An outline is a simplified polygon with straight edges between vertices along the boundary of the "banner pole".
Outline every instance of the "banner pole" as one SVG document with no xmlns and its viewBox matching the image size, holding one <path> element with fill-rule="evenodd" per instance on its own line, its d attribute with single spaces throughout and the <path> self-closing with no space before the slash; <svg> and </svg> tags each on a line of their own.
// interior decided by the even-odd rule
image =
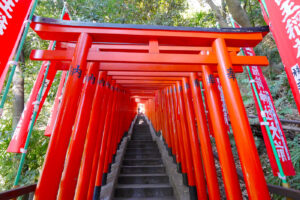
<svg viewBox="0 0 300 200">
<path fill-rule="evenodd" d="M 37 114 L 39 106 L 39 103 L 35 105 L 34 111 L 32 116 L 32 120 L 31 120 L 29 129 L 24 148 L 22 150 L 22 155 L 20 161 L 19 166 L 16 177 L 14 183 L 14 187 L 17 187 L 19 182 L 22 170 L 24 164 L 27 151 L 29 144 L 30 139 Z M 36 102 L 40 102 L 40 101 L 42 97 L 46 79 L 49 69 L 50 63 L 49 61 L 46 69 L 41 87 L 39 92 L 38 97 Z M 60 19 L 63 19 L 63 17 L 66 11 L 66 4 L 64 4 L 64 5 Z M 56 45 L 56 41 L 54 41 L 52 48 L 53 51 Z M 33 12 L 32 13 L 33 15 Z"/>
<path fill-rule="evenodd" d="M 19 59 L 21 55 L 22 50 L 28 33 L 33 15 L 37 6 L 38 0 L 35 0 L 29 17 L 27 21 L 26 26 L 21 39 L 17 52 L 16 56 L 13 62 L 14 63 L 11 70 L 3 95 L 0 105 L 0 119 L 2 115 L 5 102 L 6 101 L 10 86 L 13 79 L 14 74 L 16 69 L 16 67 L 19 63 Z"/>
<path fill-rule="evenodd" d="M 265 126 L 267 133 L 272 149 L 276 162 L 279 172 L 278 178 L 279 177 L 282 181 L 282 186 L 288 188 L 289 188 L 289 185 L 286 179 L 286 176 L 284 172 L 277 152 L 276 149 L 272 135 L 270 129 L 270 125 L 269 127 L 268 122 L 266 116 L 262 116 L 263 120 L 266 124 Z M 260 111 L 263 112 L 264 110 L 262 106 L 261 100 L 260 100 L 259 96 L 255 83 L 251 72 L 249 66 L 246 66 L 247 71 L 250 79 L 252 88 L 253 88 L 255 95 L 255 97 L 258 103 Z M 234 21 L 232 17 L 230 15 L 230 20 L 233 26 L 234 28 L 235 26 Z M 241 52 L 243 56 L 246 56 L 242 48 L 241 51 Z"/>
<path fill-rule="evenodd" d="M 261 1 L 265 11 L 268 17 L 269 17 L 269 15 L 268 10 L 266 5 L 265 0 L 258 0 Z"/>
</svg>

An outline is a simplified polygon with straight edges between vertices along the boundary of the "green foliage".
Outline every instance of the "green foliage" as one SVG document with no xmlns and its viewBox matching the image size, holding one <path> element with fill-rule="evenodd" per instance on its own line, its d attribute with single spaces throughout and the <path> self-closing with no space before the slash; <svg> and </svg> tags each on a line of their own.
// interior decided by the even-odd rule
<svg viewBox="0 0 300 200">
<path fill-rule="evenodd" d="M 71 13 L 72 13 L 75 19 L 79 19 L 82 21 L 89 21 L 111 23 L 119 23 L 144 24 L 167 25 L 175 25 L 175 26 L 188 24 L 182 17 L 181 14 L 186 8 L 186 1 L 182 0 L 172 0 L 174 1 L 166 0 L 115 0 L 93 1 L 67 1 L 69 5 Z"/>
<path fill-rule="evenodd" d="M 290 148 L 291 159 L 293 163 L 296 173 L 296 175 L 287 177 L 287 181 L 290 185 L 291 188 L 295 189 L 300 190 L 300 149 L 299 147 L 300 143 L 300 139 L 299 135 L 296 135 L 293 140 L 290 140 L 288 137 L 287 139 L 289 150 Z M 273 174 L 271 170 L 268 170 L 266 173 L 266 179 L 268 183 L 276 185 L 281 185 L 281 180 L 277 177 L 273 176 Z M 269 165 L 269 161 L 267 157 L 266 159 L 261 160 L 263 165 L 267 166 Z M 273 195 L 272 199 L 277 200 L 282 199 L 282 197 L 278 195 Z M 271 167 L 267 168 L 270 169 L 270 168 Z"/>
<path fill-rule="evenodd" d="M 242 6 L 246 11 L 252 24 L 252 26 L 259 26 L 266 25 L 266 24 L 263 18 L 261 10 L 259 1 L 255 0 L 241 0 L 241 4 Z"/>
<path fill-rule="evenodd" d="M 216 20 L 214 14 L 210 12 L 205 12 L 201 11 L 194 14 L 191 19 L 189 19 L 190 26 L 197 27 L 195 26 L 202 27 L 207 27 L 211 28 L 212 27 L 216 27 Z"/>
<path fill-rule="evenodd" d="M 174 26 L 189 26 L 212 27 L 216 27 L 216 20 L 212 11 L 200 11 L 185 18 L 183 13 L 187 11 L 187 0 L 82 0 L 67 0 L 70 13 L 73 20 L 88 21 L 103 23 L 119 23 L 165 25 Z M 277 48 L 272 36 L 269 35 L 254 49 L 258 55 L 266 55 L 270 61 L 270 66 L 263 70 L 273 97 L 276 108 L 280 117 L 292 119 L 299 116 L 295 105 L 293 96 L 290 89 Z M 56 89 L 58 84 L 58 78 L 56 78 L 43 109 L 36 123 L 31 139 L 28 152 L 22 173 L 20 185 L 36 182 L 43 162 L 49 139 L 43 135 L 44 130 L 51 112 L 51 106 L 56 93 Z M 13 132 L 12 127 L 12 94 L 9 93 L 8 100 L 5 106 L 4 116 L 0 121 L 0 185 L 1 191 L 12 187 L 21 155 L 5 153 Z M 32 31 L 30 31 L 26 40 L 24 51 L 26 60 L 23 69 L 25 80 L 25 101 L 29 95 L 42 62 L 34 62 L 28 59 L 30 53 L 32 49 L 47 49 L 49 41 L 43 41 Z M 40 16 L 54 18 L 59 18 L 63 5 L 63 1 L 43 0 L 39 0 L 35 14 Z M 299 177 L 300 167 L 299 135 L 292 140 L 288 139 L 288 143 L 296 171 L 297 175 L 288 179 L 293 188 L 300 189 Z M 256 114 L 252 93 L 246 72 L 237 76 L 242 96 L 248 113 Z M 242 6 L 247 12 L 253 26 L 260 26 L 265 25 L 261 12 L 258 0 L 241 0 Z M 267 179 L 267 182 L 279 185 L 279 179 L 273 176 L 266 153 L 260 156 Z M 233 135 L 230 135 L 232 143 L 234 155 L 237 157 Z M 257 138 L 254 139 L 258 148 L 262 147 L 263 142 Z M 229 14 L 225 5 L 223 10 L 225 14 Z"/>
</svg>

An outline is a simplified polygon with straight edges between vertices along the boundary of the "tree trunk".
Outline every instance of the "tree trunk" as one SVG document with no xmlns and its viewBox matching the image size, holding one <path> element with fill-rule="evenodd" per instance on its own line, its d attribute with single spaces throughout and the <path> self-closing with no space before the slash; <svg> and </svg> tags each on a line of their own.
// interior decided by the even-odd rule
<svg viewBox="0 0 300 200">
<path fill-rule="evenodd" d="M 226 21 L 226 17 L 225 19 L 223 15 L 222 16 L 223 11 L 222 13 L 220 9 L 217 5 L 216 6 L 212 0 L 205 0 L 212 10 L 215 15 L 220 26 L 221 27 L 228 27 L 228 25 Z M 198 0 L 199 4 L 202 0 Z"/>
<path fill-rule="evenodd" d="M 24 107 L 24 82 L 23 73 L 20 65 L 19 64 L 16 68 L 16 70 L 13 79 L 13 86 L 12 90 L 13 94 L 13 120 L 12 124 L 14 130 L 15 129 L 22 114 Z M 24 55 L 22 51 L 22 54 L 20 58 L 20 61 L 24 63 Z"/>
<path fill-rule="evenodd" d="M 229 11 L 231 14 L 234 20 L 243 27 L 252 27 L 252 25 L 247 14 L 243 8 L 241 6 L 241 1 L 239 0 L 226 0 L 226 1 Z"/>
</svg>

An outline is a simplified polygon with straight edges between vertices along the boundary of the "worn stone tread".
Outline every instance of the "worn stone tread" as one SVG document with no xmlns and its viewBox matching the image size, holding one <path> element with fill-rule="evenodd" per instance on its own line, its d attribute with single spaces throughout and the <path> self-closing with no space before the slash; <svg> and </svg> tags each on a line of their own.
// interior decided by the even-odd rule
<svg viewBox="0 0 300 200">
<path fill-rule="evenodd" d="M 113 200 L 175 200 L 175 198 L 173 197 L 167 196 L 165 197 L 152 197 L 136 198 L 131 198 L 133 197 L 127 198 L 113 198 Z"/>
<path fill-rule="evenodd" d="M 171 188 L 173 187 L 169 184 L 117 184 L 116 188 L 122 189 L 131 188 L 129 189 L 138 188 L 140 189 L 141 188 L 153 189 L 158 188 L 156 189 L 165 188 Z"/>
</svg>

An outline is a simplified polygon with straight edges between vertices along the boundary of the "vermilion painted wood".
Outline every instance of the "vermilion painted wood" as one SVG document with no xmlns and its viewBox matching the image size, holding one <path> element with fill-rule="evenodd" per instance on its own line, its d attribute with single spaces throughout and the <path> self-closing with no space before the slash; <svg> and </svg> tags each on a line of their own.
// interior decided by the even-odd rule
<svg viewBox="0 0 300 200">
<path fill-rule="evenodd" d="M 154 116 L 155 123 L 154 126 L 156 132 L 159 132 L 160 131 L 159 116 L 158 111 L 159 113 L 158 109 L 158 105 L 157 105 L 158 103 L 157 98 L 157 94 L 155 94 L 155 96 L 153 100 Z"/>
<path fill-rule="evenodd" d="M 165 93 L 163 89 L 160 92 L 161 104 L 161 108 L 162 114 L 161 112 L 162 120 L 163 130 L 163 134 L 165 141 L 167 145 L 168 148 L 169 146 L 170 145 L 168 132 L 169 132 L 167 123 L 168 121 L 167 122 L 166 112 L 163 112 L 163 109 L 166 109 L 166 104 L 164 96 L 165 94 L 163 93 Z"/>
<path fill-rule="evenodd" d="M 118 134 L 118 127 L 120 124 L 120 122 L 118 120 L 120 112 L 120 106 L 122 94 L 121 93 L 119 85 L 117 85 L 115 89 L 116 89 L 118 94 L 117 99 L 115 111 L 113 114 L 114 114 L 113 119 L 111 123 L 111 131 L 110 129 L 111 135 L 111 139 L 109 151 L 107 155 L 107 165 L 106 163 L 107 171 L 104 173 L 108 173 L 109 165 L 111 164 L 113 155 L 114 153 L 117 142 Z M 105 167 L 104 169 L 106 170 Z"/>
<path fill-rule="evenodd" d="M 175 83 L 172 87 L 173 91 L 172 96 L 174 104 L 174 112 L 176 123 L 176 128 L 177 132 L 176 133 L 178 145 L 178 151 L 179 149 L 178 158 L 178 163 L 182 164 L 181 165 L 182 171 L 182 173 L 186 174 L 187 172 L 185 157 L 184 149 L 182 139 L 181 141 L 182 130 L 180 122 L 180 116 L 178 104 L 176 87 Z"/>
<path fill-rule="evenodd" d="M 109 71 L 109 74 L 118 73 L 134 73 L 137 77 L 142 72 L 144 77 L 145 76 L 149 73 L 150 74 L 155 74 L 155 76 L 181 76 L 179 77 L 185 76 L 189 76 L 189 72 L 196 72 L 201 73 L 201 69 L 198 64 L 147 64 L 139 63 L 141 64 L 133 63 L 120 63 L 102 62 L 100 67 L 100 64 L 99 66 L 99 70 L 102 70 Z M 56 62 L 60 63 L 55 66 L 57 71 L 58 70 L 67 70 L 69 65 L 69 61 L 56 61 Z M 233 69 L 236 73 L 240 73 L 243 72 L 243 68 L 239 65 L 235 65 L 234 64 Z M 214 75 L 217 75 L 217 69 L 216 65 L 212 65 L 210 66 L 216 74 Z M 159 75 L 156 74 L 159 73 Z"/>
<path fill-rule="evenodd" d="M 146 96 L 150 96 L 154 97 L 155 95 L 155 91 L 149 90 L 150 91 L 136 90 L 131 90 L 129 89 L 125 92 L 129 95 L 131 96 L 128 98 L 132 98 L 136 95 Z"/>
<path fill-rule="evenodd" d="M 162 112 L 162 116 L 163 130 L 163 134 L 167 147 L 170 148 L 169 133 L 168 127 L 167 114 L 166 112 Z M 165 90 L 163 88 L 165 88 L 164 86 L 161 91 L 160 90 L 161 106 L 161 110 L 166 109 L 167 109 L 165 98 Z"/>
<path fill-rule="evenodd" d="M 71 65 L 68 79 L 65 90 L 57 120 L 52 137 L 51 137 L 42 171 L 40 177 L 35 194 L 35 199 L 47 200 L 48 199 L 56 199 L 58 189 L 60 180 L 64 165 L 65 157 L 69 143 L 70 138 L 72 131 L 72 127 L 74 122 L 77 108 L 75 109 L 80 97 L 83 79 L 86 67 L 86 59 L 89 48 L 92 42 L 91 36 L 83 32 L 77 40 L 78 40 Z M 76 73 L 71 73 L 76 67 L 81 71 L 81 75 Z"/>
<path fill-rule="evenodd" d="M 132 92 L 134 93 L 130 93 L 130 97 L 129 98 L 144 97 L 144 98 L 148 97 L 151 98 L 155 97 L 155 94 L 153 93 L 148 93 L 136 92 Z"/>
<path fill-rule="evenodd" d="M 224 93 L 225 100 L 228 110 L 239 156 L 241 163 L 243 173 L 245 178 L 245 182 L 247 187 L 249 198 L 254 199 L 270 199 L 269 193 L 267 187 L 263 172 L 258 155 L 252 133 L 247 116 L 246 112 L 239 89 L 236 79 L 232 76 L 228 77 L 228 74 L 232 65 L 228 52 L 223 49 L 227 47 L 223 39 L 216 39 L 213 44 L 213 47 L 217 55 L 219 62 L 218 69 L 220 80 Z"/>
<path fill-rule="evenodd" d="M 87 61 L 92 62 L 108 62 L 106 63 L 115 62 L 121 63 L 160 64 L 166 64 L 199 65 L 203 64 L 206 65 L 217 65 L 218 63 L 216 55 L 211 55 L 177 54 L 160 54 L 138 53 L 111 52 L 98 52 L 90 51 L 87 58 Z M 72 56 L 74 51 L 70 50 L 31 50 L 30 60 L 36 60 L 43 61 L 41 60 L 62 61 L 72 61 Z M 269 64 L 267 58 L 263 56 L 244 56 L 230 55 L 231 60 L 233 65 L 253 65 L 266 66 Z M 122 70 L 122 66 L 114 65 L 108 69 L 106 65 L 101 65 L 100 68 L 102 70 L 112 70 L 112 67 L 115 70 Z M 187 69 L 187 70 L 181 69 L 181 71 L 191 71 Z M 155 71 L 153 66 L 150 71 Z M 157 71 L 161 71 L 161 69 L 157 68 Z M 147 67 L 144 71 L 149 70 Z M 176 67 L 172 70 L 175 71 Z"/>
<path fill-rule="evenodd" d="M 133 71 L 135 72 L 129 71 L 108 71 L 108 75 L 115 76 L 126 76 L 143 77 L 148 77 L 146 76 L 155 77 L 181 77 L 188 76 L 191 74 L 188 72 L 143 72 Z M 201 76 L 201 74 L 199 71 L 198 75 Z"/>
<path fill-rule="evenodd" d="M 84 146 L 86 135 L 89 122 L 94 94 L 96 88 L 98 73 L 99 72 L 96 63 L 89 63 L 88 66 L 87 73 L 84 80 L 84 86 L 82 91 L 80 100 L 77 111 L 75 122 L 73 129 L 67 156 L 66 158 L 64 171 L 63 172 L 58 195 L 58 199 L 73 199 L 75 191 L 79 169 Z M 91 78 L 94 77 L 94 79 Z"/>
<path fill-rule="evenodd" d="M 105 89 L 104 85 L 100 83 L 97 88 L 96 93 L 96 97 L 94 98 L 93 105 L 93 112 L 92 112 L 87 135 L 84 150 L 84 152 L 81 163 L 80 170 L 78 177 L 78 182 L 76 187 L 76 191 L 74 199 L 76 199 L 87 198 L 90 180 L 93 164 L 93 160 L 95 152 L 96 146 L 100 144 L 95 143 L 100 141 L 99 136 L 101 139 L 102 135 L 101 128 L 102 121 L 98 121 L 103 118 L 104 113 L 99 112 L 99 111 L 102 107 L 101 103 L 103 102 L 103 98 L 105 93 Z M 103 77 L 104 75 L 105 77 L 105 72 L 101 72 Z"/>
<path fill-rule="evenodd" d="M 112 79 L 115 80 L 145 80 L 150 81 L 148 80 L 164 81 L 178 81 L 182 79 L 179 77 L 158 77 L 146 76 L 142 77 L 132 76 L 112 76 Z"/>
<path fill-rule="evenodd" d="M 226 77 L 229 73 L 226 67 L 234 65 L 232 68 L 233 72 L 238 73 L 243 71 L 241 65 L 267 65 L 268 63 L 265 57 L 257 57 L 237 56 L 238 49 L 235 47 L 248 46 L 253 47 L 260 41 L 265 33 L 251 31 L 240 33 L 224 32 L 214 29 L 214 33 L 210 28 L 205 31 L 199 29 L 160 27 L 153 28 L 146 26 L 141 26 L 93 24 L 73 22 L 57 24 L 55 20 L 38 22 L 36 18 L 32 24 L 33 29 L 44 39 L 48 39 L 67 42 L 60 44 L 58 50 L 52 51 L 37 50 L 32 52 L 32 59 L 41 60 L 60 61 L 57 70 L 66 70 L 76 51 L 72 42 L 77 39 L 81 32 L 90 33 L 94 42 L 86 56 L 88 61 L 101 62 L 97 70 L 108 71 L 122 88 L 130 93 L 126 96 L 120 91 L 109 92 L 110 96 L 107 103 L 108 113 L 100 116 L 103 118 L 104 134 L 92 137 L 95 141 L 100 140 L 98 150 L 100 158 L 98 160 L 96 154 L 91 153 L 90 159 L 95 161 L 90 163 L 90 170 L 82 166 L 75 199 L 80 199 L 91 198 L 95 184 L 96 197 L 99 193 L 103 172 L 107 173 L 108 166 L 122 136 L 124 127 L 128 126 L 125 121 L 119 122 L 123 115 L 123 109 L 128 101 L 130 111 L 126 112 L 132 119 L 136 109 L 135 98 L 139 98 L 141 102 L 146 104 L 146 111 L 151 121 L 157 129 L 161 129 L 167 144 L 176 155 L 178 163 L 183 161 L 189 180 L 189 185 L 194 186 L 197 181 L 198 194 L 201 199 L 207 198 L 203 175 L 199 171 L 202 166 L 199 146 L 196 131 L 190 91 L 185 87 L 184 98 L 182 91 L 176 92 L 176 97 L 169 91 L 176 82 L 176 89 L 182 89 L 177 77 L 187 77 L 186 72 L 202 72 L 201 64 L 209 65 L 210 69 L 215 73 L 220 73 L 222 85 L 229 82 Z M 254 166 L 258 160 L 255 154 L 252 160 L 245 157 L 245 148 L 241 147 L 247 137 L 241 135 L 237 140 L 239 150 L 242 154 L 243 160 L 242 164 L 244 172 L 252 174 L 247 183 L 248 190 L 258 190 L 259 187 L 251 185 L 264 178 L 253 178 L 254 172 L 260 172 L 259 177 L 264 175 L 259 171 L 261 166 Z M 236 127 L 248 129 L 247 136 L 251 135 L 242 109 L 239 98 L 235 106 L 243 117 L 240 125 L 237 120 L 232 120 Z M 239 97 L 237 86 L 228 84 L 228 94 L 227 99 Z M 213 183 L 217 182 L 214 178 L 208 178 L 210 198 L 218 199 L 218 192 L 212 193 Z M 202 50 L 213 52 L 209 55 L 198 55 Z M 97 180 L 89 179 L 91 173 L 95 177 L 97 165 Z M 254 145 L 250 141 L 249 149 L 255 153 Z M 204 160 L 206 169 L 209 169 L 208 165 L 214 165 Z M 257 198 L 257 192 L 252 192 L 250 197 Z M 206 170 L 208 177 L 214 169 Z M 183 141 L 183 147 L 178 144 L 178 140 Z M 202 126 L 203 130 L 199 129 L 200 136 L 206 126 Z M 245 161 L 257 161 L 250 164 L 245 163 Z M 209 142 L 206 137 L 202 143 Z M 174 113 L 176 108 L 181 114 Z M 213 41 L 220 41 L 220 37 L 223 43 L 218 43 Z M 71 71 L 76 74 L 76 68 Z M 83 177 L 83 173 L 90 173 Z M 153 92 L 157 94 L 155 99 Z M 54 183 L 54 187 L 60 183 Z M 82 124 L 78 119 L 77 123 Z M 83 181 L 84 178 L 90 181 Z M 76 110 L 76 106 L 71 107 Z M 55 152 L 52 147 L 51 152 Z M 265 186 L 264 182 L 260 185 Z"/>
<path fill-rule="evenodd" d="M 96 187 L 101 188 L 102 183 L 102 179 L 104 166 L 106 153 L 107 147 L 107 143 L 109 136 L 110 123 L 112 118 L 111 118 L 114 106 L 116 105 L 116 100 L 117 92 L 114 90 L 112 88 L 115 87 L 115 82 L 112 82 L 111 88 L 111 94 L 109 98 L 108 105 L 108 111 L 105 120 L 105 124 L 103 132 L 102 143 L 100 150 L 100 154 L 97 171 L 95 186 L 95 190 L 94 195 L 100 195 L 95 193 L 101 191 L 96 191 Z"/>
<path fill-rule="evenodd" d="M 45 136 L 51 136 L 53 131 L 59 108 L 60 102 L 60 97 L 62 97 L 63 93 L 63 87 L 65 84 L 66 77 L 67 73 L 65 70 L 64 72 L 62 72 L 60 79 L 60 84 L 59 82 L 58 88 L 56 92 L 56 95 L 51 112 L 51 116 L 44 133 Z"/>
<path fill-rule="evenodd" d="M 128 131 L 130 127 L 132 120 L 133 120 L 132 116 L 133 112 L 132 114 L 130 109 L 131 103 L 131 99 L 127 98 L 129 97 L 129 94 L 125 92 L 125 96 L 127 100 L 125 101 L 127 101 L 126 106 L 124 110 L 124 115 L 126 116 L 125 119 L 126 122 L 124 127 L 123 128 L 122 132 L 124 133 Z"/>
<path fill-rule="evenodd" d="M 125 89 L 137 89 L 152 90 L 150 91 L 155 90 L 162 89 L 166 87 L 171 85 L 173 83 L 162 83 L 164 82 L 158 83 L 148 83 L 145 82 L 141 83 L 133 83 L 129 84 L 129 83 L 126 84 L 124 83 L 120 85 Z"/>
<path fill-rule="evenodd" d="M 166 45 L 203 46 L 210 47 L 215 38 L 223 38 L 226 42 L 228 46 L 237 47 L 255 47 L 262 39 L 263 35 L 267 33 L 267 29 L 262 32 L 261 30 L 256 32 L 243 29 L 239 29 L 240 31 L 235 30 L 235 33 L 228 31 L 227 32 L 215 29 L 205 29 L 195 28 L 192 30 L 188 28 L 179 28 L 159 26 L 151 27 L 136 25 L 122 25 L 118 24 L 114 25 L 83 23 L 85 22 L 75 22 L 69 21 L 67 22 L 51 20 L 49 23 L 46 18 L 35 17 L 30 27 L 44 40 L 63 41 L 76 41 L 78 37 L 82 32 L 91 34 L 94 42 L 106 42 L 131 43 L 148 44 L 149 40 L 155 39 L 161 44 Z"/>
<path fill-rule="evenodd" d="M 164 90 L 164 94 L 165 108 L 164 106 L 166 115 L 167 126 L 168 132 L 167 132 L 169 140 L 169 144 L 168 145 L 171 151 L 172 152 L 173 152 L 174 144 L 173 132 L 173 128 L 171 120 L 171 114 L 170 116 L 171 109 L 169 99 L 168 97 L 169 95 L 168 87 L 165 87 Z"/>
<path fill-rule="evenodd" d="M 89 187 L 87 199 L 92 199 L 94 193 L 96 176 L 100 153 L 100 149 L 102 144 L 103 129 L 104 129 L 105 120 L 107 113 L 109 103 L 108 102 L 109 97 L 110 93 L 110 77 L 103 80 L 103 84 L 102 85 L 103 89 L 103 94 L 100 101 L 98 102 L 97 103 L 98 108 L 94 108 L 95 115 L 97 113 L 98 117 L 95 117 L 95 123 L 98 123 L 98 127 L 97 125 L 95 131 L 97 132 L 96 141 L 95 151 L 92 162 L 92 169 L 90 174 Z"/>
<path fill-rule="evenodd" d="M 100 51 L 127 52 L 149 52 L 150 54 L 150 43 L 149 45 L 133 44 L 127 45 L 129 44 L 93 44 L 91 48 L 91 50 L 97 51 L 102 50 Z M 204 47 L 198 46 L 200 47 L 194 46 L 170 46 L 158 45 L 158 52 L 163 53 L 177 52 L 182 53 L 189 53 L 198 54 L 202 51 L 207 51 L 211 52 L 212 51 L 212 47 Z M 60 46 L 62 49 L 71 48 L 75 48 L 75 43 L 60 42 Z M 228 47 L 228 51 L 231 52 L 240 52 L 240 48 L 238 47 Z"/>
<path fill-rule="evenodd" d="M 196 184 L 194 171 L 194 167 L 193 163 L 191 150 L 190 147 L 191 147 L 190 143 L 188 126 L 186 118 L 186 111 L 183 99 L 183 93 L 182 86 L 180 81 L 179 80 L 176 84 L 176 88 L 177 94 L 178 103 L 180 115 L 181 129 L 182 127 L 181 141 L 183 141 L 184 145 L 184 149 L 186 158 L 186 162 L 188 179 L 188 185 L 191 186 L 195 186 Z M 206 192 L 205 194 L 202 194 L 205 196 Z"/>
<path fill-rule="evenodd" d="M 162 131 L 163 131 L 163 120 L 162 116 L 161 103 L 160 93 L 158 90 L 156 93 L 156 105 L 157 109 L 158 125 L 158 129 L 161 133 L 162 132 L 162 135 L 164 135 L 164 133 Z"/>
<path fill-rule="evenodd" d="M 119 85 L 126 84 L 137 84 L 137 85 L 141 83 L 144 84 L 168 84 L 170 85 L 176 83 L 175 81 L 163 80 L 116 80 L 116 83 L 121 84 Z"/>
<path fill-rule="evenodd" d="M 198 140 L 195 124 L 195 115 L 193 110 L 192 109 L 192 101 L 190 92 L 190 88 L 187 77 L 182 79 L 183 95 L 183 101 L 185 106 L 186 112 L 185 111 L 187 121 L 187 125 L 189 132 L 188 136 L 190 140 L 190 146 L 192 154 L 192 159 L 195 172 L 195 178 L 197 190 L 198 199 L 208 199 L 206 192 L 206 186 L 204 174 L 203 169 L 202 160 L 200 150 L 199 138 Z M 208 196 L 211 198 L 214 198 L 213 194 L 212 196 Z M 211 195 L 210 192 L 209 195 Z"/>
<path fill-rule="evenodd" d="M 178 132 L 176 124 L 175 113 L 175 106 L 173 100 L 173 95 L 174 91 L 173 90 L 173 86 L 171 86 L 167 89 L 169 89 L 169 93 L 168 95 L 171 108 L 171 120 L 173 121 L 171 121 L 173 128 L 173 133 L 174 149 L 173 153 L 176 157 L 176 161 L 178 162 L 179 158 L 179 150 L 177 136 L 177 132 Z"/>
<path fill-rule="evenodd" d="M 118 86 L 117 83 L 114 87 L 114 89 L 116 93 L 115 98 L 113 101 L 112 108 L 112 112 L 109 127 L 108 131 L 109 133 L 108 138 L 106 144 L 106 151 L 104 165 L 103 169 L 103 173 L 106 173 L 107 175 L 108 171 L 110 162 L 110 158 L 112 150 L 113 144 L 112 146 L 115 136 L 114 128 L 115 124 L 115 118 L 118 107 L 119 101 L 120 101 L 119 98 L 120 95 L 118 90 Z"/>
<path fill-rule="evenodd" d="M 219 189 L 217 176 L 214 159 L 211 142 L 210 141 L 210 136 L 208 130 L 207 122 L 204 110 L 203 102 L 198 79 L 195 73 L 191 73 L 190 80 L 189 78 L 189 83 L 193 101 L 193 107 L 196 118 L 197 124 L 199 143 L 200 141 L 201 152 L 207 184 L 208 192 L 210 199 L 219 199 L 221 198 Z"/>
<path fill-rule="evenodd" d="M 152 117 L 151 121 L 155 131 L 157 131 L 157 122 L 156 115 L 155 111 L 156 113 L 155 104 L 155 100 L 154 98 L 150 100 L 151 104 L 149 110 L 153 112 L 152 113 L 151 119 Z"/>
<path fill-rule="evenodd" d="M 37 115 L 38 117 L 40 113 L 44 104 L 44 102 L 45 102 L 52 85 L 53 82 L 57 73 L 57 71 L 58 70 L 54 69 L 55 64 L 53 65 L 50 64 L 49 70 L 48 73 L 47 78 L 48 84 L 47 82 L 47 87 L 46 87 L 39 105 L 39 109 L 37 113 Z M 52 66 L 53 68 L 50 67 Z M 37 121 L 37 118 L 36 119 Z"/>
<path fill-rule="evenodd" d="M 146 99 L 150 99 L 154 97 L 152 96 L 146 96 L 140 95 L 136 95 L 131 97 L 132 99 L 132 97 L 135 98 Z"/>
<path fill-rule="evenodd" d="M 130 89 L 130 88 L 126 91 L 128 91 L 128 93 L 133 95 L 136 94 L 148 94 L 149 95 L 156 94 L 156 91 L 155 90 L 151 91 L 152 90 L 148 91 L 145 91 L 141 89 L 140 90 L 136 89 Z"/>
<path fill-rule="evenodd" d="M 117 136 L 114 148 L 113 156 L 117 156 L 116 155 L 118 148 L 118 146 L 124 133 L 123 131 L 122 131 L 126 121 L 121 119 L 123 119 L 127 116 L 122 115 L 124 114 L 124 110 L 126 106 L 126 102 L 127 98 L 125 96 L 125 91 L 121 89 L 120 90 L 120 99 L 119 112 L 118 119 L 115 119 L 120 122 L 117 128 Z"/>
<path fill-rule="evenodd" d="M 208 130 L 211 136 L 214 136 L 214 133 L 212 129 L 212 124 L 211 119 L 212 119 L 210 115 L 210 112 L 209 114 L 207 107 L 208 109 L 208 102 L 206 97 L 205 96 L 206 92 L 204 89 L 203 93 L 204 95 L 204 99 L 203 103 L 205 106 L 207 113 L 206 112 L 206 117 L 208 125 L 208 129 L 210 130 Z M 200 84 L 200 81 L 199 82 Z"/>
<path fill-rule="evenodd" d="M 118 125 L 116 132 L 117 135 L 114 148 L 113 156 L 116 155 L 117 149 L 117 147 L 123 134 L 121 131 L 121 130 L 124 125 L 124 121 L 122 121 L 123 117 L 122 119 L 123 114 L 123 110 L 126 105 L 125 104 L 126 101 L 124 95 L 124 91 L 120 89 L 119 88 L 120 92 L 120 99 L 118 113 L 118 117 L 116 122 L 121 122 Z"/>
<path fill-rule="evenodd" d="M 169 127 L 170 133 L 169 131 L 171 146 L 172 154 L 175 155 L 176 155 L 176 149 L 175 138 L 175 134 L 174 134 L 176 130 L 173 129 L 175 129 L 173 116 L 172 115 L 172 111 L 173 109 L 172 104 L 170 98 L 170 87 L 167 87 L 166 90 L 166 100 L 168 107 L 168 117 Z"/>
<path fill-rule="evenodd" d="M 213 131 L 220 162 L 223 179 L 226 193 L 226 197 L 229 199 L 236 200 L 242 199 L 242 195 L 241 193 L 240 186 L 236 170 L 235 163 L 231 149 L 231 145 L 227 131 L 223 113 L 222 110 L 222 106 L 220 94 L 217 86 L 216 82 L 209 81 L 209 77 L 213 77 L 211 71 L 209 67 L 202 65 L 203 73 L 203 83 L 208 104 L 208 110 L 210 114 L 211 118 L 212 126 Z"/>
<path fill-rule="evenodd" d="M 116 145 L 117 145 L 121 142 L 121 140 L 126 130 L 127 125 L 126 120 L 124 120 L 127 116 L 126 117 L 125 110 L 126 110 L 128 105 L 129 95 L 125 93 L 125 91 L 121 89 L 121 99 L 120 103 L 121 103 L 119 110 L 120 110 L 119 120 L 117 121 L 121 122 L 120 126 L 118 128 L 118 137 Z M 115 148 L 114 156 L 116 154 L 117 150 L 117 146 Z"/>
</svg>

